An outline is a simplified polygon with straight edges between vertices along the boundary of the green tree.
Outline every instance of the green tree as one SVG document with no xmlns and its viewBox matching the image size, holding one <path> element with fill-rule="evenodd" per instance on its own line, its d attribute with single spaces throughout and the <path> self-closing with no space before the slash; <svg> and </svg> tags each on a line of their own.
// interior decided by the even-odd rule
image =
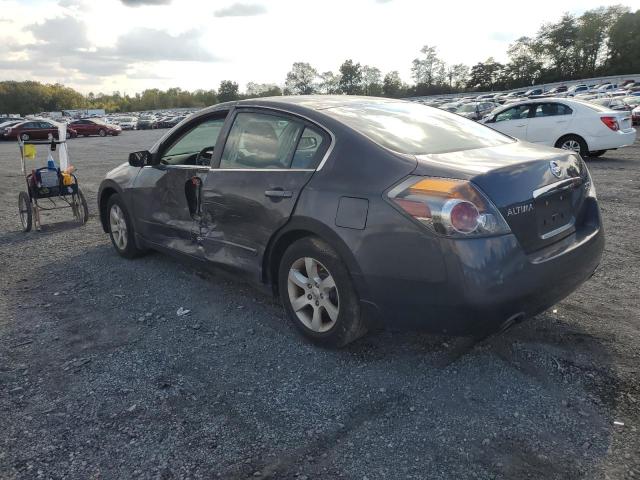
<svg viewBox="0 0 640 480">
<path fill-rule="evenodd" d="M 479 62 L 471 68 L 470 77 L 467 86 L 470 88 L 482 91 L 485 90 L 492 90 L 497 86 L 496 83 L 501 73 L 503 66 L 491 57 L 484 62 Z"/>
<path fill-rule="evenodd" d="M 404 97 L 406 93 L 406 89 L 399 75 L 398 71 L 393 71 L 386 74 L 383 81 L 383 95 L 387 97 L 396 98 Z"/>
<path fill-rule="evenodd" d="M 509 61 L 505 66 L 503 73 L 504 84 L 509 88 L 514 88 L 531 85 L 539 81 L 543 67 L 543 63 L 535 46 L 535 41 L 528 37 L 521 37 L 509 46 L 508 51 Z"/>
<path fill-rule="evenodd" d="M 381 72 L 378 68 L 366 65 L 362 67 L 362 90 L 365 95 L 372 96 L 382 96 L 383 94 L 382 76 Z"/>
<path fill-rule="evenodd" d="M 340 81 L 341 77 L 335 74 L 331 71 L 327 71 L 320 74 L 319 76 L 318 91 L 323 94 L 337 94 L 341 93 L 340 86 Z"/>
<path fill-rule="evenodd" d="M 436 82 L 436 77 L 443 67 L 443 62 L 438 57 L 436 48 L 425 44 L 420 51 L 423 56 L 413 60 L 411 70 L 413 79 L 415 80 L 416 84 L 424 84 L 427 86 L 433 86 Z"/>
<path fill-rule="evenodd" d="M 318 71 L 308 63 L 302 62 L 295 62 L 292 67 L 291 71 L 287 73 L 285 84 L 285 92 L 289 94 L 298 95 L 306 95 L 315 93 L 316 89 L 316 79 L 318 76 Z"/>
<path fill-rule="evenodd" d="M 611 27 L 608 41 L 609 57 L 606 63 L 607 68 L 606 73 L 613 74 L 635 73 L 640 72 L 640 9 L 634 13 L 626 13 L 620 16 Z"/>
<path fill-rule="evenodd" d="M 362 93 L 362 66 L 358 63 L 354 63 L 353 60 L 349 59 L 342 64 L 339 69 L 341 74 L 339 85 L 342 92 L 348 95 L 357 95 Z"/>
<path fill-rule="evenodd" d="M 239 87 L 237 83 L 229 80 L 223 80 L 220 84 L 218 91 L 218 100 L 221 102 L 234 101 L 239 99 Z"/>
</svg>

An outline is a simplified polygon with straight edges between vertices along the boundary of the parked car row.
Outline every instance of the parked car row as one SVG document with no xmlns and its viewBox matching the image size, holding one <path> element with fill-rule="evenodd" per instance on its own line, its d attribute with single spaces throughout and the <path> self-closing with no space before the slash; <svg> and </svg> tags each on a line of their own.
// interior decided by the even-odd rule
<svg viewBox="0 0 640 480">
<path fill-rule="evenodd" d="M 172 112 L 154 113 L 134 113 L 125 116 L 119 115 L 111 115 L 106 118 L 111 123 L 119 125 L 124 130 L 141 130 L 165 128 L 172 128 L 183 120 L 193 112 L 186 112 L 182 111 L 179 113 Z"/>
</svg>

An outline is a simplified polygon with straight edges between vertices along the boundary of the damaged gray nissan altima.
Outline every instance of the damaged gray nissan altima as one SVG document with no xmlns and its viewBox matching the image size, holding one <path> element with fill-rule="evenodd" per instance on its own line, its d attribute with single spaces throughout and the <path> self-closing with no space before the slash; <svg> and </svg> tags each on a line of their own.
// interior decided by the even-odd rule
<svg viewBox="0 0 640 480">
<path fill-rule="evenodd" d="M 100 187 L 98 199 L 101 222 L 118 254 L 130 259 L 150 248 L 179 254 L 232 271 L 278 294 L 289 317 L 303 334 L 318 343 L 340 346 L 360 337 L 374 324 L 413 327 L 459 335 L 488 333 L 539 313 L 571 293 L 594 272 L 602 255 L 604 236 L 594 186 L 586 166 L 578 153 L 525 143 L 453 114 L 411 102 L 376 98 L 339 96 L 297 96 L 255 99 L 217 105 L 190 116 L 167 133 L 148 151 L 131 153 L 129 162 L 109 172 Z"/>
</svg>

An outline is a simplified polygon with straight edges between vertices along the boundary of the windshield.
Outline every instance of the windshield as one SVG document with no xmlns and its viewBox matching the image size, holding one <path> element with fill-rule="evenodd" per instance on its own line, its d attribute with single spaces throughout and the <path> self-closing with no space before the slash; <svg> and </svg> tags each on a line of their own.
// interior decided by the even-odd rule
<svg viewBox="0 0 640 480">
<path fill-rule="evenodd" d="M 512 143 L 512 139 L 485 126 L 451 113 L 414 103 L 404 102 L 390 103 L 341 106 L 327 109 L 323 112 L 365 135 L 382 146 L 401 153 L 417 155 L 441 153 L 495 146 Z"/>
<path fill-rule="evenodd" d="M 464 104 L 456 111 L 461 112 L 475 112 L 477 107 L 477 104 Z"/>
</svg>

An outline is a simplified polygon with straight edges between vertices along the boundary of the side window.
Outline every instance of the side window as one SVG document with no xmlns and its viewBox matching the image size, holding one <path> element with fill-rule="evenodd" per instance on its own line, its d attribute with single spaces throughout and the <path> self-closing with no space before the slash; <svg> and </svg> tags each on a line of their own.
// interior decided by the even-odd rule
<svg viewBox="0 0 640 480">
<path fill-rule="evenodd" d="M 299 141 L 290 167 L 296 169 L 302 169 L 315 168 L 319 162 L 319 158 L 325 150 L 325 138 L 320 132 L 313 128 L 306 126 Z"/>
<path fill-rule="evenodd" d="M 569 115 L 573 112 L 570 108 L 564 105 L 555 103 L 546 103 L 542 104 L 538 104 L 536 107 L 534 117 L 543 117 L 563 115 Z"/>
<path fill-rule="evenodd" d="M 209 165 L 212 158 L 214 149 L 225 119 L 219 117 L 201 121 L 189 129 L 168 148 L 162 155 L 160 162 L 166 165 L 196 165 L 196 160 L 198 165 Z"/>
<path fill-rule="evenodd" d="M 55 128 L 50 123 L 44 122 L 40 122 L 39 124 L 39 128 L 46 129 Z"/>
<path fill-rule="evenodd" d="M 523 119 L 527 118 L 529 110 L 529 105 L 521 105 L 519 106 L 513 107 L 506 110 L 497 114 L 495 120 L 497 122 L 503 121 Z"/>
<path fill-rule="evenodd" d="M 297 121 L 271 114 L 242 112 L 237 114 L 225 145 L 220 164 L 220 169 L 232 169 L 271 168 L 276 169 L 289 168 L 293 152 L 301 132 L 303 125 Z"/>
<path fill-rule="evenodd" d="M 571 108 L 563 104 L 557 104 L 558 110 L 558 115 L 571 115 L 573 112 Z"/>
</svg>

